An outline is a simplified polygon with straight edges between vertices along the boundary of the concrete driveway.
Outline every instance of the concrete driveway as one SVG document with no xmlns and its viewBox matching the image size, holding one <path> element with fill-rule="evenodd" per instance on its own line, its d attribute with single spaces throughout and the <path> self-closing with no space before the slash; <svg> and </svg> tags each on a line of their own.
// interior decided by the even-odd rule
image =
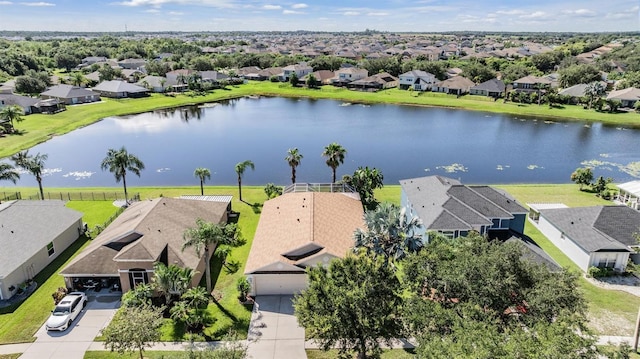
<svg viewBox="0 0 640 359">
<path fill-rule="evenodd" d="M 284 358 L 294 359 L 307 358 L 305 350 L 305 336 L 304 329 L 298 325 L 297 319 L 295 318 L 292 305 L 293 296 L 260 296 L 256 298 L 256 305 L 253 312 L 248 336 L 248 353 L 250 358 L 255 359 L 279 359 Z"/>
<path fill-rule="evenodd" d="M 89 297 L 89 301 L 85 310 L 81 313 L 67 330 L 63 332 L 47 332 L 43 325 L 36 334 L 36 341 L 30 345 L 20 358 L 27 359 L 40 359 L 53 358 L 82 359 L 86 351 L 100 331 L 103 328 L 107 325 L 115 313 L 120 304 L 120 297 L 102 296 L 100 297 Z"/>
</svg>

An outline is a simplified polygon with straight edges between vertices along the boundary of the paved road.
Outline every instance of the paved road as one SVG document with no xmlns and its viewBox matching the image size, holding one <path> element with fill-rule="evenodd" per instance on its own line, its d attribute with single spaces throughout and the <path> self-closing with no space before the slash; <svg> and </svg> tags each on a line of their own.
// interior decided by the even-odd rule
<svg viewBox="0 0 640 359">
<path fill-rule="evenodd" d="M 86 308 L 72 324 L 72 326 L 63 332 L 47 332 L 43 325 L 36 333 L 36 341 L 30 345 L 23 352 L 21 359 L 44 359 L 51 358 L 80 359 L 84 357 L 85 352 L 91 345 L 95 337 L 99 334 L 100 330 L 106 326 L 113 316 L 119 304 L 119 299 L 115 299 L 111 297 L 101 297 L 100 301 L 91 298 Z"/>
<path fill-rule="evenodd" d="M 248 353 L 250 358 L 255 359 L 303 359 L 307 358 L 305 350 L 305 336 L 304 329 L 298 325 L 297 319 L 295 318 L 292 303 L 293 296 L 260 296 L 256 298 L 256 305 L 252 314 L 252 318 L 248 338 Z"/>
</svg>

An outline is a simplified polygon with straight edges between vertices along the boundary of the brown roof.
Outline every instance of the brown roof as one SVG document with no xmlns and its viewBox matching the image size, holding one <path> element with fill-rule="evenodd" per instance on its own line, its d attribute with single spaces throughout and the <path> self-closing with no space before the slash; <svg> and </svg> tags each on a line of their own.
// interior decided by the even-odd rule
<svg viewBox="0 0 640 359">
<path fill-rule="evenodd" d="M 304 267 L 310 264 L 324 254 L 329 254 L 324 258 L 335 257 L 344 257 L 353 245 L 353 233 L 358 228 L 364 228 L 363 209 L 360 200 L 352 194 L 340 193 L 304 192 L 300 193 L 288 193 L 265 202 L 245 268 L 245 274 L 267 271 L 304 271 Z"/>
<path fill-rule="evenodd" d="M 226 220 L 226 212 L 228 203 L 170 198 L 157 198 L 157 199 L 133 203 L 84 250 L 61 271 L 61 275 L 102 274 L 117 275 L 117 261 L 157 261 L 163 251 L 167 249 L 169 262 L 192 268 L 196 268 L 200 259 L 193 250 L 186 250 L 182 253 L 183 234 L 186 229 L 195 226 L 196 219 L 201 218 L 215 223 L 219 223 Z"/>
</svg>

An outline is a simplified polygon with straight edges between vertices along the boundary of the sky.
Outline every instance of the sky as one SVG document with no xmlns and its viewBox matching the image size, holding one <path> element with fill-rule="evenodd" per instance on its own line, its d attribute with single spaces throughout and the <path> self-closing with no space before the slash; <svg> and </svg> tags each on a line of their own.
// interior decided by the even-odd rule
<svg viewBox="0 0 640 359">
<path fill-rule="evenodd" d="M 638 0 L 409 0 L 295 0 L 291 1 L 269 0 L 46 0 L 42 1 L 0 0 L 0 30 L 65 31 L 215 31 L 362 31 L 366 29 L 396 32 L 488 31 L 577 32 L 640 31 L 640 9 Z"/>
</svg>

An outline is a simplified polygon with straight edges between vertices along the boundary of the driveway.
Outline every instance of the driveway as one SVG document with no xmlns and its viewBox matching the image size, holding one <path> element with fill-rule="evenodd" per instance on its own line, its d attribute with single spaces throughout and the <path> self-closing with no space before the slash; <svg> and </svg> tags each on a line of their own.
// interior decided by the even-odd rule
<svg viewBox="0 0 640 359">
<path fill-rule="evenodd" d="M 20 358 L 25 359 L 42 359 L 51 358 L 82 359 L 86 351 L 89 347 L 102 328 L 104 328 L 112 318 L 120 304 L 120 297 L 102 296 L 100 297 L 89 297 L 89 301 L 85 310 L 81 313 L 67 330 L 63 332 L 47 332 L 43 325 L 36 333 L 36 341 L 30 345 Z"/>
<path fill-rule="evenodd" d="M 297 320 L 294 315 L 292 303 L 293 296 L 260 296 L 256 298 L 256 303 L 252 317 L 248 337 L 248 353 L 250 358 L 255 359 L 279 359 L 284 358 L 294 359 L 307 358 L 305 350 L 305 336 L 304 329 L 298 325 Z"/>
</svg>

